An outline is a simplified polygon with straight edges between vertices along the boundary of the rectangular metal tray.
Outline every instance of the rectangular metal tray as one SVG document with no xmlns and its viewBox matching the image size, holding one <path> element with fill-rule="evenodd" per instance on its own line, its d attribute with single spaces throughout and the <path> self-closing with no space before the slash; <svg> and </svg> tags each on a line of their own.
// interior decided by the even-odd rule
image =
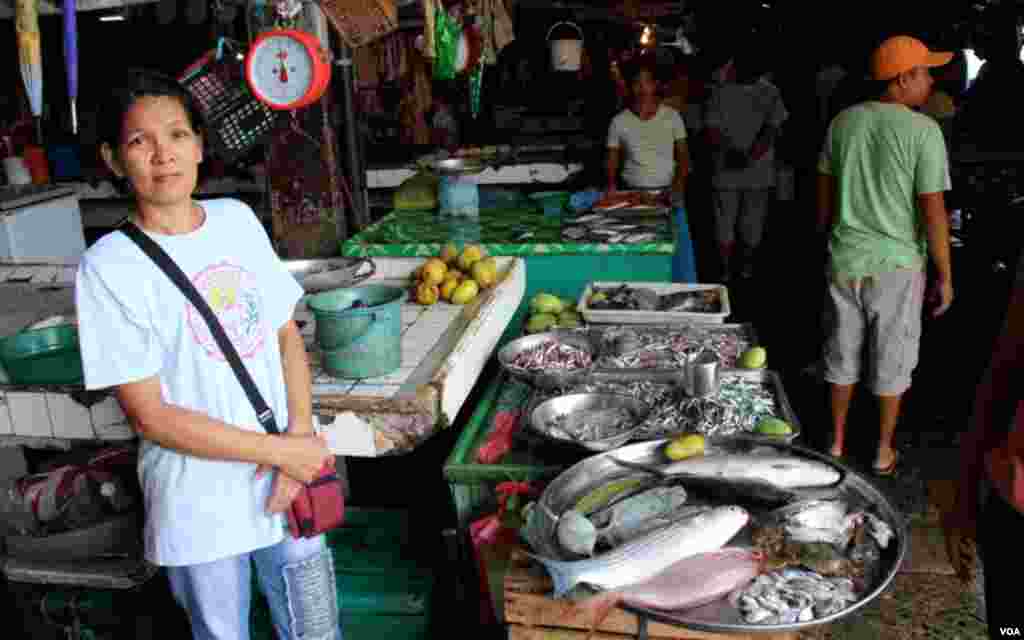
<svg viewBox="0 0 1024 640">
<path fill-rule="evenodd" d="M 722 377 L 732 377 L 741 378 L 771 386 L 776 403 L 776 417 L 786 421 L 793 427 L 793 432 L 786 436 L 769 436 L 753 433 L 744 433 L 743 437 L 770 442 L 782 442 L 791 443 L 801 435 L 802 429 L 786 394 L 779 373 L 769 370 L 724 369 L 721 374 Z M 625 384 L 646 381 L 667 385 L 677 385 L 681 379 L 679 370 L 630 370 L 598 369 L 592 373 L 590 382 L 619 383 Z M 529 414 L 536 405 L 543 400 L 558 394 L 541 394 L 535 391 L 529 401 L 523 418 L 528 421 Z M 664 434 L 651 437 L 635 438 L 633 442 L 664 438 Z M 572 393 L 571 389 L 561 393 Z"/>
<path fill-rule="evenodd" d="M 598 281 L 589 283 L 579 298 L 577 309 L 588 323 L 647 324 L 684 323 L 723 323 L 731 313 L 728 288 L 720 284 L 702 284 L 663 282 L 608 282 Z M 596 310 L 589 307 L 588 301 L 594 288 L 610 288 L 622 285 L 651 289 L 660 295 L 682 292 L 714 290 L 718 290 L 721 303 L 721 312 L 654 311 L 614 310 Z"/>
<path fill-rule="evenodd" d="M 639 326 L 631 325 L 593 325 L 584 329 L 597 350 L 595 361 L 600 365 L 602 360 L 609 355 L 603 350 L 604 334 L 626 328 L 644 332 L 685 332 L 690 331 L 711 333 L 722 332 L 732 332 L 738 334 L 741 348 L 748 348 L 758 343 L 756 331 L 751 323 L 683 323 L 677 324 L 643 325 Z M 648 367 L 631 368 L 621 367 L 607 367 L 610 371 L 623 371 L 652 372 L 656 374 L 660 371 L 672 372 L 677 375 L 680 368 L 676 362 L 671 366 L 662 368 Z M 723 368 L 733 368 L 735 362 L 723 362 Z"/>
</svg>

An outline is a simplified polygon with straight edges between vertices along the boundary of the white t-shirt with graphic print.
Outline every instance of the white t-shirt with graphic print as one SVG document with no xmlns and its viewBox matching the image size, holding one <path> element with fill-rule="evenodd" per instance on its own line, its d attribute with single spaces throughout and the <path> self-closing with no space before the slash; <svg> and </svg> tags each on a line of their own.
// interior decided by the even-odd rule
<svg viewBox="0 0 1024 640">
<path fill-rule="evenodd" d="M 123 233 L 116 231 L 101 238 L 81 257 L 76 280 L 76 300 L 85 383 L 88 389 L 105 388 L 158 376 L 166 402 L 199 412 L 243 429 L 263 432 L 252 407 L 201 316 L 165 274 Z M 184 271 L 217 315 L 283 430 L 287 424 L 287 398 L 277 332 L 291 317 L 303 291 L 274 252 L 265 231 L 250 208 L 237 200 L 219 199 L 200 202 L 207 216 L 198 230 L 182 235 L 149 234 Z M 273 473 L 255 480 L 255 464 L 205 459 L 174 451 L 144 439 L 140 443 L 138 472 L 145 499 L 145 555 L 151 563 L 167 566 L 195 565 L 266 547 L 283 540 L 284 516 L 265 512 Z"/>
</svg>

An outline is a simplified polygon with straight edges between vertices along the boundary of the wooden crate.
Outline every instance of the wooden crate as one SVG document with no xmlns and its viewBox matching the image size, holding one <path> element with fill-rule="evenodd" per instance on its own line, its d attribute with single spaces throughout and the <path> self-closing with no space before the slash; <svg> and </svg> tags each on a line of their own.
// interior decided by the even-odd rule
<svg viewBox="0 0 1024 640">
<path fill-rule="evenodd" d="M 509 626 L 509 640 L 585 640 L 588 626 L 583 617 L 573 612 L 564 600 L 550 598 L 551 582 L 544 570 L 521 553 L 514 553 L 504 579 L 504 617 Z M 797 640 L 797 633 L 720 634 L 703 632 L 651 621 L 647 626 L 647 637 L 682 640 Z M 616 607 L 595 631 L 592 640 L 624 640 L 638 637 L 639 623 L 636 615 Z"/>
</svg>

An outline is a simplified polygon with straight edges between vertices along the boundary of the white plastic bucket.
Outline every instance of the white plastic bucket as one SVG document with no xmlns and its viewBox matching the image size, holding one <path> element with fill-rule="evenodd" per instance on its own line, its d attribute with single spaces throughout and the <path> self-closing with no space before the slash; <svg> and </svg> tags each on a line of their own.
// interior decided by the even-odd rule
<svg viewBox="0 0 1024 640">
<path fill-rule="evenodd" d="M 556 71 L 578 71 L 581 66 L 583 43 L 583 32 L 575 23 L 564 21 L 552 25 L 547 34 L 546 39 L 549 43 L 552 69 Z M 565 39 L 551 40 L 551 33 L 561 25 L 572 27 L 579 33 L 579 39 Z"/>
</svg>

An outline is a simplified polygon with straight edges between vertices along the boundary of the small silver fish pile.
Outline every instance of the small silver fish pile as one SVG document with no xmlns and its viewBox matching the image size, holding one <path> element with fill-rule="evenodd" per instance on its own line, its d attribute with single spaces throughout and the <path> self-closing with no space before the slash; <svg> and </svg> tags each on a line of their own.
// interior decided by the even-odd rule
<svg viewBox="0 0 1024 640">
<path fill-rule="evenodd" d="M 583 410 L 557 416 L 550 422 L 549 427 L 564 433 L 574 440 L 584 441 L 594 441 L 613 437 L 633 427 L 636 422 L 634 415 L 627 409 L 623 407 L 614 408 Z"/>
<path fill-rule="evenodd" d="M 567 370 L 591 367 L 592 359 L 590 353 L 571 345 L 565 344 L 552 340 L 546 340 L 533 347 L 523 350 L 512 359 L 511 366 L 527 371 L 540 370 Z"/>
<path fill-rule="evenodd" d="M 677 405 L 676 410 L 687 429 L 708 436 L 724 436 L 753 432 L 759 421 L 766 417 L 778 417 L 776 400 L 769 385 L 737 377 L 723 377 L 718 394 L 697 398 L 685 398 Z"/>
<path fill-rule="evenodd" d="M 752 624 L 790 624 L 810 621 L 837 613 L 859 600 L 853 580 L 846 578 L 826 578 L 810 571 L 794 568 L 786 568 L 758 576 L 749 586 L 731 594 L 730 601 L 741 613 L 746 622 Z"/>
<path fill-rule="evenodd" d="M 689 325 L 680 328 L 619 326 L 606 329 L 601 338 L 603 356 L 600 360 L 600 366 L 610 368 L 642 369 L 657 368 L 682 368 L 686 361 L 686 354 L 703 349 L 711 350 L 718 358 L 723 368 L 733 368 L 740 353 L 752 346 L 752 338 L 744 327 L 704 325 Z"/>
</svg>

